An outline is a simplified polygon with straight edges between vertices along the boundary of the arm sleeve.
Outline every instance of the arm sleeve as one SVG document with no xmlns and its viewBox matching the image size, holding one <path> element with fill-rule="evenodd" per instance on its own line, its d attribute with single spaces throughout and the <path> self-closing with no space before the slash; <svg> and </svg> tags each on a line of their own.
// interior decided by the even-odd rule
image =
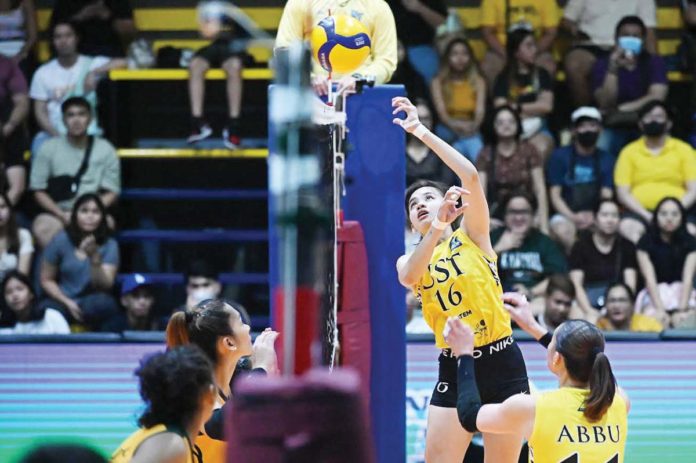
<svg viewBox="0 0 696 463">
<path fill-rule="evenodd" d="M 564 10 L 563 17 L 569 20 L 574 22 L 578 22 L 581 16 L 581 14 L 584 8 L 584 0 L 570 0 L 566 5 Z"/>
<path fill-rule="evenodd" d="M 369 64 L 359 69 L 358 72 L 364 75 L 371 75 L 375 76 L 375 84 L 382 84 L 387 83 L 390 79 L 397 66 L 397 40 L 396 27 L 394 17 L 387 3 L 383 1 L 375 2 L 374 19 L 374 27 L 372 33 L 372 46 L 371 50 L 372 60 Z"/>
<path fill-rule="evenodd" d="M 650 242 L 647 234 L 644 234 L 639 240 L 637 244 L 636 245 L 636 249 L 647 253 L 650 254 Z"/>
<path fill-rule="evenodd" d="M 494 98 L 509 98 L 509 93 L 508 95 L 509 90 L 508 79 L 505 73 L 500 73 L 495 80 L 493 88 L 493 94 Z"/>
<path fill-rule="evenodd" d="M 497 16 L 497 11 L 496 4 L 494 0 L 483 0 L 480 9 L 481 13 L 481 18 L 480 25 L 483 27 L 494 27 L 498 25 Z"/>
<path fill-rule="evenodd" d="M 542 167 L 542 163 L 543 164 L 541 155 L 537 149 L 533 144 L 529 143 L 525 143 L 524 145 L 527 152 L 526 154 L 529 158 L 529 166 L 531 170 L 538 167 Z M 530 174 L 531 176 L 531 171 Z"/>
<path fill-rule="evenodd" d="M 632 182 L 632 174 L 631 163 L 629 158 L 630 152 L 626 152 L 628 148 L 624 148 L 620 153 L 614 169 L 614 182 L 616 186 L 630 186 Z"/>
<path fill-rule="evenodd" d="M 623 269 L 628 268 L 638 269 L 636 254 L 636 248 L 634 244 L 627 240 L 623 239 L 621 242 L 623 247 L 622 254 L 622 261 L 621 265 Z"/>
<path fill-rule="evenodd" d="M 696 180 L 696 153 L 689 149 L 689 153 L 685 153 L 684 160 L 684 165 L 683 169 L 684 175 L 686 181 L 691 181 Z"/>
<path fill-rule="evenodd" d="M 604 58 L 599 58 L 596 62 L 592 70 L 592 91 L 594 92 L 598 89 L 603 85 L 607 70 L 608 60 Z"/>
<path fill-rule="evenodd" d="M 107 64 L 111 61 L 111 58 L 103 56 L 96 56 L 98 57 L 93 57 L 89 65 L 89 70 L 91 71 Z"/>
<path fill-rule="evenodd" d="M 28 88 L 26 80 L 23 74 L 17 64 L 13 60 L 8 60 L 10 68 L 9 79 L 8 77 L 7 88 L 12 95 L 19 94 L 27 94 Z"/>
<path fill-rule="evenodd" d="M 50 151 L 53 144 L 50 140 L 42 144 L 42 145 L 32 160 L 31 165 L 29 186 L 31 190 L 44 190 L 47 188 L 48 180 L 50 173 Z"/>
<path fill-rule="evenodd" d="M 667 73 L 667 69 L 664 61 L 661 56 L 655 55 L 651 57 L 650 64 L 650 84 L 668 84 Z"/>
<path fill-rule="evenodd" d="M 638 2 L 637 9 L 637 14 L 643 21 L 648 28 L 653 28 L 657 26 L 655 0 L 642 0 Z"/>
<path fill-rule="evenodd" d="M 19 251 L 20 255 L 26 254 L 30 254 L 34 252 L 33 242 L 32 237 L 28 230 L 21 228 L 18 232 L 20 244 Z"/>
<path fill-rule="evenodd" d="M 553 80 L 549 72 L 542 68 L 538 68 L 539 76 L 539 91 L 553 91 Z"/>
<path fill-rule="evenodd" d="M 40 67 L 36 72 L 33 77 L 31 81 L 30 87 L 29 94 L 31 98 L 36 100 L 47 101 L 50 99 L 49 90 L 44 84 L 43 75 L 44 77 L 44 68 Z"/>
<path fill-rule="evenodd" d="M 585 266 L 584 267 L 583 251 L 582 246 L 580 241 L 576 241 L 573 246 L 568 260 L 569 266 L 569 270 L 584 270 Z"/>
<path fill-rule="evenodd" d="M 113 146 L 105 141 L 101 141 L 108 145 L 109 154 L 107 159 L 103 176 L 101 180 L 100 188 L 110 191 L 119 195 L 121 191 L 121 177 L 120 162 L 117 154 Z"/>
<path fill-rule="evenodd" d="M 458 359 L 457 380 L 457 412 L 460 423 L 467 431 L 473 433 L 478 431 L 476 424 L 477 415 L 482 405 L 474 373 L 474 358 L 468 354 Z"/>
<path fill-rule="evenodd" d="M 286 47 L 295 41 L 304 39 L 304 28 L 306 17 L 309 13 L 306 9 L 305 4 L 302 0 L 288 0 L 283 11 L 278 28 L 275 47 Z"/>
<path fill-rule="evenodd" d="M 102 255 L 103 263 L 118 266 L 119 264 L 119 248 L 117 242 L 113 238 L 109 238 L 100 251 Z"/>
<path fill-rule="evenodd" d="M 614 184 L 613 178 L 613 174 L 615 163 L 614 157 L 608 153 L 604 151 L 599 152 L 600 160 L 600 164 L 601 186 L 609 188 L 613 188 Z"/>
<path fill-rule="evenodd" d="M 43 253 L 43 260 L 49 264 L 56 267 L 59 265 L 61 250 L 62 246 L 61 243 L 64 243 L 66 239 L 65 236 L 65 232 L 60 232 L 52 239 L 45 249 Z"/>
<path fill-rule="evenodd" d="M 564 168 L 564 163 L 562 158 L 563 154 L 558 148 L 552 154 L 549 160 L 547 167 L 547 181 L 550 186 L 562 186 L 564 182 L 563 181 L 565 175 Z"/>
</svg>

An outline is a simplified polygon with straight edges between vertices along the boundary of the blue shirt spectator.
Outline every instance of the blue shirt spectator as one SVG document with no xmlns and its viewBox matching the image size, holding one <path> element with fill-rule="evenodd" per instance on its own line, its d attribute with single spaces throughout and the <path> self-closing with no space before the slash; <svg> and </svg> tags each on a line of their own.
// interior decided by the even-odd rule
<svg viewBox="0 0 696 463">
<path fill-rule="evenodd" d="M 597 148 L 595 154 L 589 156 L 581 155 L 576 152 L 573 144 L 557 148 L 553 153 L 549 161 L 547 169 L 547 180 L 550 187 L 561 186 L 561 194 L 564 200 L 573 211 L 586 210 L 592 210 L 599 199 L 599 191 L 603 188 L 613 188 L 613 172 L 615 160 L 607 151 Z"/>
</svg>

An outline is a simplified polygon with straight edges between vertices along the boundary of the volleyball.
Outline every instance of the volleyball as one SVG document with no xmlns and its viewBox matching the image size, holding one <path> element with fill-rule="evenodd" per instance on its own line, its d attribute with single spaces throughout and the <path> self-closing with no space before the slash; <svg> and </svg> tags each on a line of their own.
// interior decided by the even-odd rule
<svg viewBox="0 0 696 463">
<path fill-rule="evenodd" d="M 365 26 L 358 20 L 346 15 L 327 16 L 315 26 L 311 35 L 312 54 L 322 68 L 329 72 L 337 72 L 342 74 L 351 73 L 360 67 L 370 53 L 371 41 Z"/>
</svg>

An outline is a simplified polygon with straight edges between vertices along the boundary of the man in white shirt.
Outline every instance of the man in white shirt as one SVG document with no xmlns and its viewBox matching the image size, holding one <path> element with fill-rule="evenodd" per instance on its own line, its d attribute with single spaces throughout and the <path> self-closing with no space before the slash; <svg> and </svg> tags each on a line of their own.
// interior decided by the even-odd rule
<svg viewBox="0 0 696 463">
<path fill-rule="evenodd" d="M 73 25 L 63 22 L 54 24 L 52 31 L 52 43 L 57 56 L 40 67 L 35 73 L 30 86 L 30 96 L 33 100 L 34 114 L 40 129 L 32 145 L 32 152 L 36 153 L 42 143 L 49 138 L 66 134 L 66 129 L 62 121 L 61 104 L 70 97 L 83 96 L 92 104 L 92 113 L 96 115 L 96 87 L 100 79 L 108 74 L 111 69 L 126 67 L 126 60 L 98 56 L 92 57 L 81 55 L 77 52 L 79 38 Z M 87 132 L 92 135 L 99 135 L 101 131 L 95 116 Z"/>
<path fill-rule="evenodd" d="M 617 24 L 623 17 L 634 15 L 640 17 L 648 30 L 646 38 L 645 49 L 652 53 L 656 52 L 656 38 L 655 34 L 656 20 L 655 0 L 569 0 L 565 7 L 561 27 L 571 34 L 573 41 L 573 47 L 566 56 L 564 62 L 565 73 L 568 85 L 576 106 L 587 106 L 592 104 L 592 97 L 590 81 L 590 74 L 597 58 L 610 53 L 614 47 L 615 41 L 614 33 Z"/>
</svg>

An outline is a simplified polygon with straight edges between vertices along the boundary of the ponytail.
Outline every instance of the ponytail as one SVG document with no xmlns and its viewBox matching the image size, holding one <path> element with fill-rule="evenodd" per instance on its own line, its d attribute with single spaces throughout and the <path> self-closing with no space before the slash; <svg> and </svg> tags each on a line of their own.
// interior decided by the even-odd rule
<svg viewBox="0 0 696 463">
<path fill-rule="evenodd" d="M 595 356 L 589 378 L 589 384 L 590 392 L 587 398 L 585 406 L 584 415 L 589 421 L 593 422 L 599 420 L 605 413 L 613 401 L 616 391 L 616 381 L 608 358 L 603 351 L 598 351 Z"/>
<path fill-rule="evenodd" d="M 168 349 L 189 344 L 190 342 L 188 330 L 188 324 L 186 312 L 176 312 L 171 317 L 166 328 L 166 342 Z"/>
</svg>

